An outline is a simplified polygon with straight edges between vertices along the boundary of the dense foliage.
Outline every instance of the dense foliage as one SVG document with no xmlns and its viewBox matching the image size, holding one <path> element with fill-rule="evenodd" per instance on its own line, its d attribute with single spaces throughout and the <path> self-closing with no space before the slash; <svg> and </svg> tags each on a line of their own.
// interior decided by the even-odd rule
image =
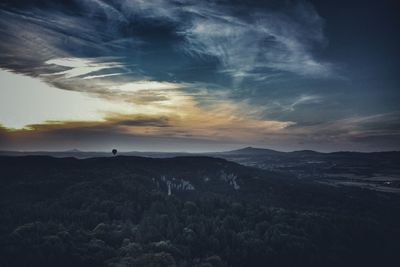
<svg viewBox="0 0 400 267">
<path fill-rule="evenodd" d="M 150 159 L 129 157 L 78 160 L 70 158 L 58 159 L 47 157 L 0 157 L 1 176 L 0 219 L 0 266 L 107 266 L 111 267 L 136 266 L 339 266 L 395 266 L 400 258 L 397 254 L 399 246 L 400 199 L 397 195 L 380 193 L 357 189 L 336 188 L 300 181 L 290 177 L 245 167 L 219 159 L 201 158 Z M 194 186 L 194 190 L 173 190 L 169 196 L 167 186 L 160 177 L 173 177 L 177 180 L 184 178 Z M 240 188 L 234 187 L 227 180 L 227 173 L 235 174 Z"/>
</svg>

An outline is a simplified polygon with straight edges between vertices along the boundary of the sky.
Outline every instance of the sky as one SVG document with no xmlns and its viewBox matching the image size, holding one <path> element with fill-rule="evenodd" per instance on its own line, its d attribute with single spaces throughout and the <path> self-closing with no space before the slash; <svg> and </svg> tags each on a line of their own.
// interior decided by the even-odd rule
<svg viewBox="0 0 400 267">
<path fill-rule="evenodd" d="M 398 72 L 400 65 L 399 8 L 395 0 L 369 1 L 352 0 L 344 1 L 306 1 L 170 0 L 63 0 L 54 1 L 33 0 L 0 0 L 0 150 L 65 150 L 108 151 L 115 147 L 122 151 L 180 151 L 197 152 L 229 150 L 246 146 L 261 147 L 286 151 L 309 149 L 321 151 L 373 151 L 400 150 L 400 79 Z"/>
</svg>

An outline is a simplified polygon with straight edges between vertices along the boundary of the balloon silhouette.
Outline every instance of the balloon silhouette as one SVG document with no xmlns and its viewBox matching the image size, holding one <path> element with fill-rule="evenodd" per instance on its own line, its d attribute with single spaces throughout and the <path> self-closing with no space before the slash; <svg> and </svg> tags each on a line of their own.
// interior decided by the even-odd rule
<svg viewBox="0 0 400 267">
<path fill-rule="evenodd" d="M 112 152 L 114 156 L 117 154 L 117 149 L 113 149 Z"/>
</svg>

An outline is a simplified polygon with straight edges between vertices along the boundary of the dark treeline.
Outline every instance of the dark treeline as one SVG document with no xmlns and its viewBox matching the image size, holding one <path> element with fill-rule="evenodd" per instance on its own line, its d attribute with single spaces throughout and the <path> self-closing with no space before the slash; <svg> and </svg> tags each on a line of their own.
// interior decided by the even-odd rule
<svg viewBox="0 0 400 267">
<path fill-rule="evenodd" d="M 354 266 L 397 266 L 400 258 L 398 252 L 400 241 L 400 198 L 396 195 L 349 188 L 335 188 L 297 180 L 291 177 L 244 167 L 224 160 L 211 158 L 196 158 L 152 159 L 125 157 L 79 160 L 69 158 L 57 159 L 46 157 L 0 157 L 1 176 L 0 183 L 0 266 L 106 266 L 113 267 L 136 266 Z M 168 191 L 168 181 L 183 183 L 187 180 L 194 188 L 173 186 L 170 196 Z M 233 179 L 238 186 L 233 186 Z"/>
</svg>

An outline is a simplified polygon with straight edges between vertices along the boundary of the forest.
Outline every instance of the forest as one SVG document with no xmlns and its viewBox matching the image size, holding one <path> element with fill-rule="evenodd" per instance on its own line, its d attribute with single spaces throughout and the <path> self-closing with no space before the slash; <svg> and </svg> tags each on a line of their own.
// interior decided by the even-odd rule
<svg viewBox="0 0 400 267">
<path fill-rule="evenodd" d="M 0 160 L 0 266 L 42 266 L 83 266 L 131 267 L 142 266 L 158 267 L 165 266 L 227 267 L 232 266 L 398 266 L 400 241 L 400 197 L 396 194 L 377 192 L 359 188 L 329 186 L 310 181 L 305 181 L 286 174 L 243 166 L 223 159 L 208 157 L 181 157 L 158 159 L 124 156 L 83 159 L 36 156 L 12 157 L 2 156 Z"/>
</svg>

